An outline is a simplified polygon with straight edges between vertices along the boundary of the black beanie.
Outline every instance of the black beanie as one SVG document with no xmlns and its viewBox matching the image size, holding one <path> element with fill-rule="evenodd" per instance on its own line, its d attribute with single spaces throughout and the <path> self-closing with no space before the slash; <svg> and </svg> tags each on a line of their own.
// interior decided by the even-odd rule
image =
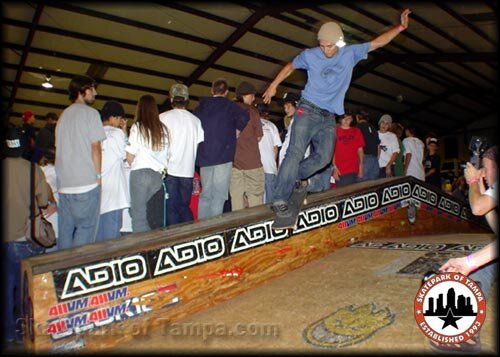
<svg viewBox="0 0 500 357">
<path fill-rule="evenodd" d="M 244 81 L 240 83 L 236 89 L 236 96 L 239 97 L 249 94 L 254 94 L 256 93 L 256 89 L 255 86 L 248 82 Z"/>
</svg>

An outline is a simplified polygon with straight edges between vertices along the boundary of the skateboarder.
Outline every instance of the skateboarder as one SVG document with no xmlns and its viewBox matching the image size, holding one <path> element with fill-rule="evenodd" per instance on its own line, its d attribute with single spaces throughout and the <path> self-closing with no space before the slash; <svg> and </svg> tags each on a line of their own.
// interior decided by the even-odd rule
<svg viewBox="0 0 500 357">
<path fill-rule="evenodd" d="M 378 36 L 370 42 L 345 46 L 344 38 L 342 30 L 336 22 L 328 22 L 322 25 L 317 36 L 320 46 L 304 50 L 282 69 L 263 94 L 263 101 L 268 105 L 276 92 L 278 85 L 296 69 L 305 69 L 308 73 L 308 78 L 296 111 L 291 136 L 290 146 L 286 156 L 279 170 L 272 208 L 276 214 L 276 219 L 272 228 L 278 229 L 289 228 L 280 226 L 279 222 L 283 219 L 290 220 L 294 213 L 289 207 L 289 201 L 293 190 L 302 191 L 307 191 L 307 183 L 296 184 L 297 179 L 304 180 L 329 163 L 332 159 L 335 136 L 335 116 L 344 114 L 344 98 L 350 82 L 354 66 L 361 60 L 367 58 L 368 52 L 384 46 L 394 39 L 399 33 L 408 27 L 410 10 L 406 9 L 400 14 L 400 24 L 392 28 Z M 312 142 L 316 149 L 315 154 L 302 161 L 306 148 Z"/>
</svg>

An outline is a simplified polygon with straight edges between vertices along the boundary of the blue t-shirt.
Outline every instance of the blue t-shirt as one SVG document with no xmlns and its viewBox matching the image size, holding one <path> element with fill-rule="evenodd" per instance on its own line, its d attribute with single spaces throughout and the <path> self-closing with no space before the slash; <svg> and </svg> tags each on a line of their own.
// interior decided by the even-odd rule
<svg viewBox="0 0 500 357">
<path fill-rule="evenodd" d="M 302 93 L 302 97 L 320 107 L 338 115 L 344 114 L 344 98 L 352 77 L 352 71 L 355 65 L 361 60 L 367 58 L 368 51 L 370 47 L 370 41 L 366 43 L 346 46 L 338 49 L 337 54 L 330 58 L 326 57 L 319 47 L 304 50 L 292 60 L 294 68 L 307 70 L 308 76 L 308 80 Z"/>
</svg>

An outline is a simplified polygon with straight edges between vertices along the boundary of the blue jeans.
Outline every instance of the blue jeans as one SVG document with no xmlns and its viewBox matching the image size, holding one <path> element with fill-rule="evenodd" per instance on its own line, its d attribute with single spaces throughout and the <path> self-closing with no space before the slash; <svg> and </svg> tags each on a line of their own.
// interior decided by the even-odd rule
<svg viewBox="0 0 500 357">
<path fill-rule="evenodd" d="M 169 226 L 175 224 L 192 221 L 193 217 L 191 210 L 189 206 L 193 190 L 193 178 L 188 178 L 172 176 L 168 175 L 166 179 L 166 185 L 169 197 L 167 201 L 167 225 Z"/>
<path fill-rule="evenodd" d="M 309 178 L 308 192 L 314 193 L 315 192 L 322 192 L 330 189 L 331 176 L 333 169 L 333 167 L 330 163 L 327 167 L 323 169 Z"/>
<path fill-rule="evenodd" d="M 336 180 L 336 187 L 342 187 L 347 186 L 351 184 L 356 183 L 358 180 L 357 173 L 347 173 L 349 174 L 344 174 L 340 176 L 339 180 Z"/>
<path fill-rule="evenodd" d="M 363 181 L 377 179 L 380 177 L 380 168 L 378 163 L 378 159 L 376 155 L 364 155 L 363 163 L 364 173 L 362 178 L 358 179 L 359 182 Z"/>
<path fill-rule="evenodd" d="M 200 174 L 202 189 L 199 199 L 198 215 L 198 219 L 202 219 L 214 217 L 222 214 L 225 202 L 228 198 L 232 168 L 232 162 L 222 164 L 204 167 L 200 167 Z"/>
<path fill-rule="evenodd" d="M 383 178 L 387 177 L 386 171 L 386 167 L 380 167 L 379 170 L 379 178 Z M 391 165 L 391 169 L 392 177 L 394 177 L 394 165 Z"/>
<path fill-rule="evenodd" d="M 274 187 L 276 182 L 276 176 L 275 174 L 271 174 L 265 173 L 265 199 L 264 203 L 267 204 L 272 202 L 273 200 Z"/>
<path fill-rule="evenodd" d="M 24 242 L 13 242 L 3 243 L 3 268 L 4 280 L 3 295 L 4 299 L 3 304 L 3 318 L 4 340 L 16 340 L 20 341 L 22 338 L 22 325 L 23 312 L 21 298 L 21 260 L 25 258 L 43 253 L 43 247 L 37 245 L 27 241 Z"/>
<path fill-rule="evenodd" d="M 493 283 L 494 279 L 496 279 L 498 274 L 498 264 L 496 261 L 483 266 L 468 276 L 473 280 L 479 283 L 484 295 L 487 300 L 491 287 Z"/>
<path fill-rule="evenodd" d="M 100 215 L 98 232 L 97 233 L 96 240 L 97 242 L 111 239 L 116 238 L 121 236 L 120 230 L 122 226 L 123 214 L 123 209 L 120 209 L 112 211 Z"/>
<path fill-rule="evenodd" d="M 277 182 L 274 193 L 274 203 L 283 203 L 287 202 L 293 190 L 294 185 L 297 179 L 303 180 L 308 178 L 331 162 L 335 140 L 335 114 L 329 112 L 320 108 L 305 100 L 301 99 L 298 104 L 297 109 L 294 115 L 294 120 L 290 137 L 290 143 L 285 156 L 278 173 Z M 303 159 L 307 147 L 311 142 L 314 147 L 314 151 L 305 159 Z"/>
<path fill-rule="evenodd" d="M 151 169 L 139 169 L 137 170 L 131 170 L 129 182 L 131 186 L 129 186 L 131 202 L 130 213 L 132 221 L 132 229 L 134 233 L 147 231 L 151 230 L 147 218 L 147 203 L 150 199 L 162 186 L 163 181 L 162 174 Z"/>
<path fill-rule="evenodd" d="M 78 194 L 69 194 L 59 193 L 58 222 L 59 235 L 57 241 L 57 249 L 59 250 L 94 243 L 95 241 L 99 222 L 101 193 L 101 187 L 100 185 L 87 192 Z"/>
</svg>

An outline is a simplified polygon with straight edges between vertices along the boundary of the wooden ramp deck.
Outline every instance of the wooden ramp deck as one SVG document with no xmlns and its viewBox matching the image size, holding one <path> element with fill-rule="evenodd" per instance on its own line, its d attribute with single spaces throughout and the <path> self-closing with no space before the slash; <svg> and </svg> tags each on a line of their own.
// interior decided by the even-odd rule
<svg viewBox="0 0 500 357">
<path fill-rule="evenodd" d="M 488 232 L 483 223 L 471 215 L 464 203 L 423 183 L 408 177 L 401 177 L 366 182 L 310 196 L 299 218 L 297 230 L 271 231 L 273 215 L 267 205 L 226 214 L 216 218 L 128 236 L 118 239 L 25 259 L 22 264 L 24 280 L 23 299 L 26 315 L 25 349 L 36 352 L 91 352 L 124 348 L 127 352 L 139 346 L 138 339 L 146 341 L 164 333 L 165 327 L 193 316 L 243 293 L 252 294 L 252 290 L 279 277 L 299 273 L 298 268 L 324 264 L 336 267 L 330 274 L 318 273 L 322 278 L 319 287 L 311 283 L 307 294 L 318 295 L 323 283 L 325 291 L 336 286 L 335 293 L 330 290 L 331 300 L 302 297 L 292 289 L 285 289 L 288 294 L 270 299 L 278 311 L 287 304 L 281 302 L 284 296 L 303 299 L 299 304 L 324 307 L 314 315 L 304 312 L 296 312 L 289 306 L 286 313 L 311 322 L 358 295 L 373 300 L 370 290 L 360 290 L 355 276 L 383 255 L 378 255 L 357 263 L 339 265 L 334 255 L 352 251 L 364 254 L 361 248 L 342 248 L 355 241 L 380 240 L 467 233 L 484 234 Z M 271 312 L 258 309 L 263 302 L 256 301 L 253 309 L 247 308 L 231 315 L 237 320 L 241 314 L 258 320 Z M 406 207 L 410 203 L 418 205 L 415 225 L 408 224 Z M 169 344 L 161 345 L 161 336 L 156 343 L 145 342 L 142 348 L 168 349 Z M 387 294 L 383 275 L 369 280 Z M 408 290 L 413 295 L 418 279 L 403 284 L 399 290 Z M 283 324 L 283 332 L 289 323 L 295 323 L 293 319 Z M 339 278 L 347 279 L 343 284 Z"/>
<path fill-rule="evenodd" d="M 324 353 L 413 354 L 434 353 L 429 346 L 428 339 L 418 327 L 414 317 L 413 304 L 423 276 L 430 266 L 446 261 L 450 256 L 460 256 L 491 241 L 492 236 L 488 234 L 453 234 L 409 237 L 400 237 L 390 240 L 360 241 L 350 247 L 345 247 L 324 257 L 222 303 L 175 322 L 164 322 L 159 329 L 135 335 L 133 342 L 125 348 L 117 347 L 115 352 L 148 353 L 158 353 L 168 351 L 183 353 L 207 353 L 224 352 L 247 353 Z M 388 318 L 380 324 L 372 323 L 361 327 L 354 324 L 350 336 L 348 330 L 346 338 L 359 334 L 359 328 L 365 328 L 366 339 L 344 343 L 340 339 L 330 345 L 321 346 L 308 343 L 304 336 L 309 325 L 350 306 L 363 310 L 367 317 L 361 319 L 367 322 L 375 311 L 388 311 Z M 498 354 L 497 308 L 498 298 L 496 282 L 487 301 L 487 310 L 485 323 L 481 330 L 482 354 Z M 347 333 L 344 327 L 338 333 Z"/>
</svg>

